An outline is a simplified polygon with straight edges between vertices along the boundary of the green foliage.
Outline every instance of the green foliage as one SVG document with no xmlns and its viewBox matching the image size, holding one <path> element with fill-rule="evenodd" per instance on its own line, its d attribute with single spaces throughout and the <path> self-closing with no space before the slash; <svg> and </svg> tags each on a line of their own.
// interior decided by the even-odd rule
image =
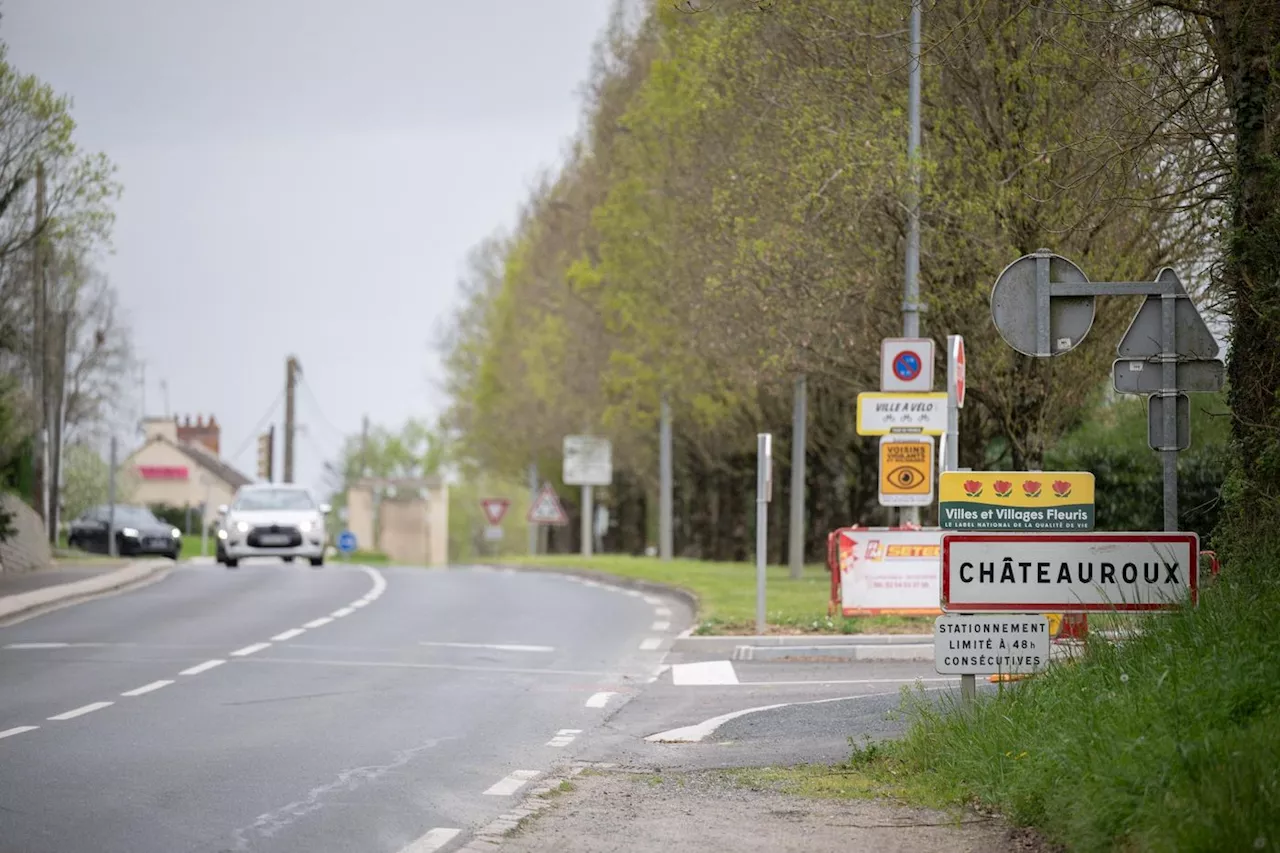
<svg viewBox="0 0 1280 853">
<path fill-rule="evenodd" d="M 1103 530 L 1163 530 L 1162 462 L 1159 454 L 1148 447 L 1146 402 L 1140 397 L 1122 397 L 1095 410 L 1088 421 L 1063 439 L 1046 457 L 1046 470 L 1087 471 L 1095 475 L 1096 527 Z M 1230 459 L 1230 417 L 1222 395 L 1195 395 L 1192 399 L 1191 448 L 1179 454 L 1179 529 L 1198 532 L 1203 547 L 1212 547 L 1212 536 L 1222 510 L 1222 486 Z"/>
<path fill-rule="evenodd" d="M 1273 618 L 1280 605 L 1280 540 L 1273 539 L 1248 560 L 1240 560 L 1202 595 L 1201 605 L 1171 614 L 1142 617 L 1139 632 L 1116 645 L 1095 638 L 1078 664 L 1057 664 L 1047 673 L 980 699 L 971 711 L 945 701 L 940 708 L 922 698 L 909 704 L 915 721 L 905 740 L 891 748 L 908 773 L 927 780 L 933 789 L 961 802 L 973 798 L 995 807 L 1017 823 L 1037 826 L 1072 851 L 1158 850 L 1201 851 L 1280 849 L 1280 639 Z"/>
<path fill-rule="evenodd" d="M 64 487 L 62 491 L 63 517 L 69 520 L 76 518 L 92 506 L 105 504 L 108 499 L 110 473 L 108 464 L 93 447 L 83 444 L 75 443 L 65 447 L 63 455 L 64 477 Z M 117 501 L 124 503 L 126 498 L 117 494 Z"/>
</svg>

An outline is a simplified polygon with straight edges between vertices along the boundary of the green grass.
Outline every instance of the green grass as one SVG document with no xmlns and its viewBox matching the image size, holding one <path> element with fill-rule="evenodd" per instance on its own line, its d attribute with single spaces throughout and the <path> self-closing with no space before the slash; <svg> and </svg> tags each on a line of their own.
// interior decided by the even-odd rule
<svg viewBox="0 0 1280 853">
<path fill-rule="evenodd" d="M 956 803 L 977 801 L 992 806 L 1016 823 L 1038 827 L 1049 839 L 1075 851 L 1219 851 L 1280 850 L 1280 637 L 1275 616 L 1280 612 L 1280 547 L 1273 547 L 1253 565 L 1236 565 L 1202 595 L 1200 608 L 1143 618 L 1142 632 L 1118 646 L 1094 639 L 1080 661 L 1010 687 L 968 709 L 913 700 L 906 703 L 913 722 L 905 738 L 858 762 L 869 773 L 891 772 L 929 790 L 934 798 Z"/>
<path fill-rule="evenodd" d="M 707 635 L 755 633 L 755 570 L 753 565 L 680 559 L 663 562 L 656 558 L 603 555 L 586 558 L 576 555 L 546 555 L 542 556 L 499 558 L 503 562 L 534 567 L 549 567 L 592 570 L 626 578 L 656 582 L 683 589 L 698 597 L 701 623 L 696 633 Z M 770 566 L 767 570 L 766 613 L 770 633 L 931 633 L 932 619 L 915 617 L 870 617 L 860 618 L 828 617 L 827 606 L 830 595 L 830 576 L 825 566 L 809 565 L 800 579 L 791 580 L 787 566 Z"/>
</svg>

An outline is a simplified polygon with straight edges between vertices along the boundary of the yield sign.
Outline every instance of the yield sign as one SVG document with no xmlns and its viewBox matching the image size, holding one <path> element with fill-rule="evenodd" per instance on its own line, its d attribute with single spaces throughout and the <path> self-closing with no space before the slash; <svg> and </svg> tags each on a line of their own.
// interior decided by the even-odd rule
<svg viewBox="0 0 1280 853">
<path fill-rule="evenodd" d="M 495 526 L 500 524 L 509 506 L 509 500 L 502 498 L 485 498 L 481 500 L 481 505 L 489 524 Z"/>
<path fill-rule="evenodd" d="M 543 485 L 532 505 L 527 515 L 527 521 L 534 524 L 561 526 L 569 524 L 569 520 L 560 503 L 557 495 L 553 487 L 548 483 Z"/>
</svg>

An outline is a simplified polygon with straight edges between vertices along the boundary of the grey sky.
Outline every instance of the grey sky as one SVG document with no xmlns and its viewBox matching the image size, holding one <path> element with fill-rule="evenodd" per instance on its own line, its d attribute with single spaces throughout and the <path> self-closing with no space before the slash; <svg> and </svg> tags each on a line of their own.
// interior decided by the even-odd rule
<svg viewBox="0 0 1280 853">
<path fill-rule="evenodd" d="M 442 403 L 429 336 L 450 310 L 466 251 L 495 228 L 509 226 L 540 169 L 556 165 L 581 115 L 578 89 L 588 73 L 591 45 L 607 19 L 610 0 L 222 0 L 216 3 L 159 0 L 2 0 L 0 30 L 15 65 L 74 97 L 81 145 L 110 155 L 125 189 L 106 271 L 122 298 L 146 372 L 148 413 L 163 413 L 159 382 L 166 379 L 171 412 L 216 414 L 223 425 L 224 456 L 246 447 L 233 462 L 253 474 L 252 432 L 282 389 L 286 353 L 297 354 L 314 397 L 301 393 L 297 479 L 318 483 L 323 458 L 335 455 L 342 433 L 358 431 L 362 414 L 387 425 L 439 411 Z"/>
</svg>

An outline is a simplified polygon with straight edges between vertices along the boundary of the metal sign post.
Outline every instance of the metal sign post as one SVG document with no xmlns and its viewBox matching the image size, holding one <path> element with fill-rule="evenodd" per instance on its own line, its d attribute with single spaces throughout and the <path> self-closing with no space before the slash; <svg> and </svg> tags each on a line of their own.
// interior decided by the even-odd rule
<svg viewBox="0 0 1280 853">
<path fill-rule="evenodd" d="M 772 482 L 771 434 L 763 433 L 757 435 L 757 452 L 758 458 L 757 475 L 756 522 L 756 635 L 764 635 L 766 628 L 766 567 L 768 504 L 771 500 Z"/>
<path fill-rule="evenodd" d="M 567 485 L 582 486 L 581 526 L 581 554 L 585 557 L 592 557 L 594 486 L 609 486 L 612 481 L 611 443 L 606 439 L 593 436 L 565 436 L 563 443 L 562 480 Z"/>
</svg>

